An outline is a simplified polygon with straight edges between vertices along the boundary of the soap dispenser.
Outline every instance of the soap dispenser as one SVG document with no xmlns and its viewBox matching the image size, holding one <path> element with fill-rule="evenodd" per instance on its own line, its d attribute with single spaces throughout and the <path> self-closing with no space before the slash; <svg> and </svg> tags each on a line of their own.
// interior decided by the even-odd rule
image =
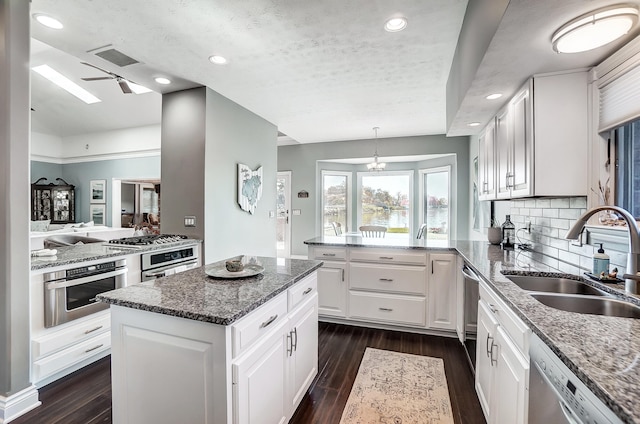
<svg viewBox="0 0 640 424">
<path fill-rule="evenodd" d="M 603 248 L 603 243 L 597 243 L 601 246 L 594 255 L 593 258 L 593 275 L 597 277 L 601 276 L 603 274 L 608 276 L 609 268 L 609 256 L 605 252 Z"/>
</svg>

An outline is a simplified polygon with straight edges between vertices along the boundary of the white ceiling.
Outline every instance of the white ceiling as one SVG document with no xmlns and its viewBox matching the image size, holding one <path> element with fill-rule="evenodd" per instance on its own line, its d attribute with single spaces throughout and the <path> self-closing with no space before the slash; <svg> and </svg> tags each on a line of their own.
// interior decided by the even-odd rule
<svg viewBox="0 0 640 424">
<path fill-rule="evenodd" d="M 511 0 L 450 129 L 446 129 L 446 84 L 468 1 L 464 0 L 295 0 L 150 0 L 144 1 L 32 0 L 32 13 L 46 13 L 64 22 L 64 30 L 51 30 L 32 21 L 32 37 L 65 53 L 34 43 L 32 65 L 47 62 L 104 100 L 100 103 L 88 106 L 33 75 L 33 130 L 63 136 L 160 123 L 160 95 L 122 95 L 115 81 L 83 82 L 80 77 L 101 76 L 100 72 L 79 63 L 84 60 L 162 93 L 205 85 L 277 125 L 280 132 L 289 135 L 288 144 L 372 138 L 374 126 L 380 126 L 379 138 L 436 134 L 467 135 L 479 130 L 466 126 L 471 121 L 486 122 L 509 96 L 532 74 L 595 65 L 622 44 L 616 43 L 586 54 L 558 55 L 552 51 L 549 41 L 552 33 L 562 24 L 583 13 L 613 2 L 606 0 Z M 142 63 L 119 67 L 87 52 L 109 44 Z M 384 20 L 399 13 L 409 18 L 407 30 L 392 34 L 383 31 Z M 221 67 L 207 61 L 212 54 L 224 55 L 230 62 Z M 504 92 L 505 98 L 490 103 L 483 97 L 491 92 Z M 175 81 L 169 86 L 161 86 L 152 79 L 163 75 Z"/>
</svg>

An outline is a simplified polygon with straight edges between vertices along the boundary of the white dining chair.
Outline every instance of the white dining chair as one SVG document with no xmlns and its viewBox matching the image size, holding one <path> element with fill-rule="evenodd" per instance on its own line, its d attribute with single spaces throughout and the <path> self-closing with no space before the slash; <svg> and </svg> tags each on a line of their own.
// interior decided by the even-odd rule
<svg viewBox="0 0 640 424">
<path fill-rule="evenodd" d="M 387 228 L 383 226 L 378 226 L 368 225 L 366 226 L 360 226 L 359 229 L 361 232 L 363 237 L 380 238 L 384 238 L 386 234 Z"/>
</svg>

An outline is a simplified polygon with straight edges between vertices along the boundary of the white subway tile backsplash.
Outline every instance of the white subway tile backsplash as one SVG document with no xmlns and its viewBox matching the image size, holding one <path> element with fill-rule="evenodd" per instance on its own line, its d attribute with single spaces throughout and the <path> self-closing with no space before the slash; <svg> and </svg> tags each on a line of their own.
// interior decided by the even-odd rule
<svg viewBox="0 0 640 424">
<path fill-rule="evenodd" d="M 511 202 L 511 218 L 518 228 L 522 228 L 526 222 L 531 222 L 532 228 L 531 234 L 518 230 L 517 234 L 521 241 L 531 244 L 538 261 L 563 271 L 575 274 L 580 274 L 585 271 L 591 271 L 594 246 L 590 245 L 576 246 L 572 245 L 570 241 L 565 239 L 566 232 L 587 209 L 587 200 L 586 196 L 575 197 L 515 200 Z M 616 267 L 623 272 L 626 262 L 626 252 L 620 252 L 609 249 L 606 253 L 610 255 L 611 270 Z"/>
</svg>

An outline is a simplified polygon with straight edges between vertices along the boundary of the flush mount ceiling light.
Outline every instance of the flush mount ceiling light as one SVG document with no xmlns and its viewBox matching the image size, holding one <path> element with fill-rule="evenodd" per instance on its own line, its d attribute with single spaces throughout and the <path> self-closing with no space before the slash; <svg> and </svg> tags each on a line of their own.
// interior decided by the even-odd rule
<svg viewBox="0 0 640 424">
<path fill-rule="evenodd" d="M 214 64 L 222 65 L 227 63 L 227 59 L 221 56 L 217 55 L 213 55 L 209 57 L 209 61 Z"/>
<path fill-rule="evenodd" d="M 617 5 L 592 11 L 569 22 L 554 33 L 551 40 L 554 51 L 561 53 L 576 53 L 591 50 L 600 47 L 617 39 L 628 33 L 636 24 L 638 20 L 638 9 L 630 5 Z"/>
<path fill-rule="evenodd" d="M 402 17 L 396 17 L 388 19 L 385 23 L 384 28 L 384 29 L 389 32 L 398 32 L 404 30 L 407 26 L 408 23 L 406 18 Z"/>
<path fill-rule="evenodd" d="M 492 100 L 497 99 L 503 96 L 502 95 L 501 93 L 495 93 L 487 96 L 486 97 L 487 100 Z"/>
<path fill-rule="evenodd" d="M 373 129 L 375 133 L 375 146 L 374 161 L 371 163 L 367 164 L 367 167 L 369 171 L 382 171 L 386 168 L 386 163 L 382 162 L 379 162 L 379 159 L 377 151 L 377 143 L 378 133 L 379 127 L 374 127 Z"/>
<path fill-rule="evenodd" d="M 56 19 L 48 15 L 40 13 L 35 13 L 34 15 L 33 13 L 33 18 L 41 24 L 49 28 L 54 29 L 61 29 L 64 27 L 62 23 Z"/>
<path fill-rule="evenodd" d="M 155 80 L 158 84 L 167 85 L 171 83 L 172 82 L 168 79 L 163 77 L 156 77 Z"/>
<path fill-rule="evenodd" d="M 47 79 L 88 104 L 92 104 L 102 101 L 90 93 L 64 76 L 47 65 L 41 65 L 32 68 L 32 70 L 39 74 Z"/>
</svg>

